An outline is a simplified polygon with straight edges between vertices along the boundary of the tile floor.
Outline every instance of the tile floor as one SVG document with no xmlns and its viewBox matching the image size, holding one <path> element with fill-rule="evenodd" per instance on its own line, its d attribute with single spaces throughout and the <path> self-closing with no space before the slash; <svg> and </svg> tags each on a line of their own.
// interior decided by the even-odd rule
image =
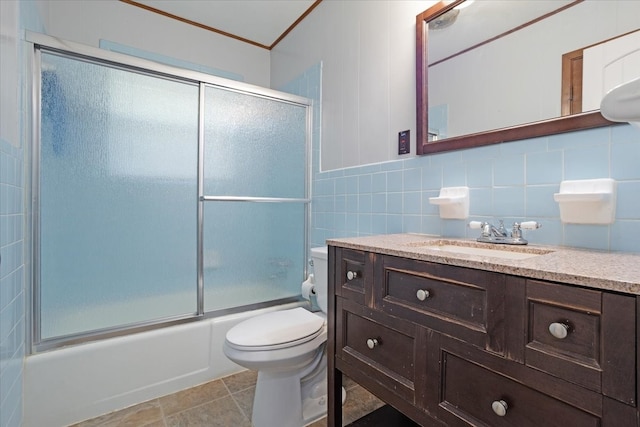
<svg viewBox="0 0 640 427">
<path fill-rule="evenodd" d="M 118 411 L 72 425 L 72 427 L 217 427 L 250 427 L 251 412 L 257 374 L 253 371 L 244 371 L 239 373 L 172 394 L 155 399 Z M 383 403 L 359 385 L 346 378 L 344 384 L 347 391 L 347 399 L 343 407 L 343 420 L 346 425 L 381 407 Z M 326 427 L 326 419 L 321 419 L 313 423 L 308 427 Z"/>
</svg>

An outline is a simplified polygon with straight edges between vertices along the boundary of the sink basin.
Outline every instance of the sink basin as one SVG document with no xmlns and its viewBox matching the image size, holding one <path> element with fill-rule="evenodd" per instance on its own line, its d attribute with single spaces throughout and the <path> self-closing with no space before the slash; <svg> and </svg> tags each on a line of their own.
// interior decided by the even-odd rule
<svg viewBox="0 0 640 427">
<path fill-rule="evenodd" d="M 520 260 L 532 258 L 553 252 L 554 251 L 537 248 L 522 246 L 490 244 L 470 241 L 444 240 L 436 240 L 427 242 L 418 242 L 409 244 L 409 246 L 416 247 L 424 247 L 430 250 L 445 252 L 455 254 L 464 254 L 514 260 Z"/>
</svg>

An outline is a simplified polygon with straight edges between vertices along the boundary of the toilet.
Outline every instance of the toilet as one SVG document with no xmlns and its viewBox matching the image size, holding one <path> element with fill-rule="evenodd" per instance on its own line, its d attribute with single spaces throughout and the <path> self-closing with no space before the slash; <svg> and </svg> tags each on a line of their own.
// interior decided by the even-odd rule
<svg viewBox="0 0 640 427">
<path fill-rule="evenodd" d="M 327 336 L 326 318 L 327 306 L 327 247 L 311 248 L 311 255 L 314 267 L 314 275 L 310 277 L 321 313 L 313 313 L 302 307 L 259 315 L 238 324 L 228 331 L 223 348 L 225 355 L 232 361 L 246 368 L 258 371 L 252 415 L 252 426 L 257 427 L 302 427 L 326 415 L 327 392 L 326 375 L 326 356 L 325 351 Z"/>
</svg>

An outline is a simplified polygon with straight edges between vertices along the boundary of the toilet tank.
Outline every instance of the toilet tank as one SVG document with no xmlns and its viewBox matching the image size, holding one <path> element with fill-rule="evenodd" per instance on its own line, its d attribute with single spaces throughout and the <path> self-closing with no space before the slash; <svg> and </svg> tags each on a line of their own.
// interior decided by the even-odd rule
<svg viewBox="0 0 640 427">
<path fill-rule="evenodd" d="M 326 313 L 328 309 L 328 301 L 327 297 L 328 285 L 328 255 L 327 246 L 311 248 L 311 257 L 313 261 L 313 266 L 315 283 L 314 288 L 317 299 L 317 303 L 321 310 Z"/>
</svg>

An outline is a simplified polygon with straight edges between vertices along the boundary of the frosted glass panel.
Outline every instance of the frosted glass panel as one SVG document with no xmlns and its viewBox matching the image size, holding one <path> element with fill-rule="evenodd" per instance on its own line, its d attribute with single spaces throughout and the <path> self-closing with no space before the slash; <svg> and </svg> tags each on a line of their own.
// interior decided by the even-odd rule
<svg viewBox="0 0 640 427">
<path fill-rule="evenodd" d="M 306 155 L 307 107 L 244 93 L 206 87 L 205 95 L 204 174 L 204 192 L 206 196 L 262 197 L 302 199 L 306 197 Z M 304 202 L 266 203 L 209 201 L 205 205 L 204 228 L 204 265 L 205 311 L 213 311 L 295 296 L 299 295 L 305 264 L 305 227 L 306 211 Z"/>
<path fill-rule="evenodd" d="M 284 102 L 207 86 L 205 106 L 205 166 L 204 170 L 205 184 L 205 195 L 218 196 L 222 195 L 299 198 L 305 198 L 306 120 L 307 107 Z"/>
<path fill-rule="evenodd" d="M 305 204 L 277 203 L 210 202 L 205 205 L 204 236 L 204 265 L 205 311 L 218 310 L 299 295 L 305 264 L 304 234 L 305 226 Z"/>
<path fill-rule="evenodd" d="M 196 242 L 198 86 L 117 69 L 46 53 L 42 54 L 42 80 L 40 209 L 41 213 L 40 282 L 42 339 L 196 312 Z"/>
</svg>

